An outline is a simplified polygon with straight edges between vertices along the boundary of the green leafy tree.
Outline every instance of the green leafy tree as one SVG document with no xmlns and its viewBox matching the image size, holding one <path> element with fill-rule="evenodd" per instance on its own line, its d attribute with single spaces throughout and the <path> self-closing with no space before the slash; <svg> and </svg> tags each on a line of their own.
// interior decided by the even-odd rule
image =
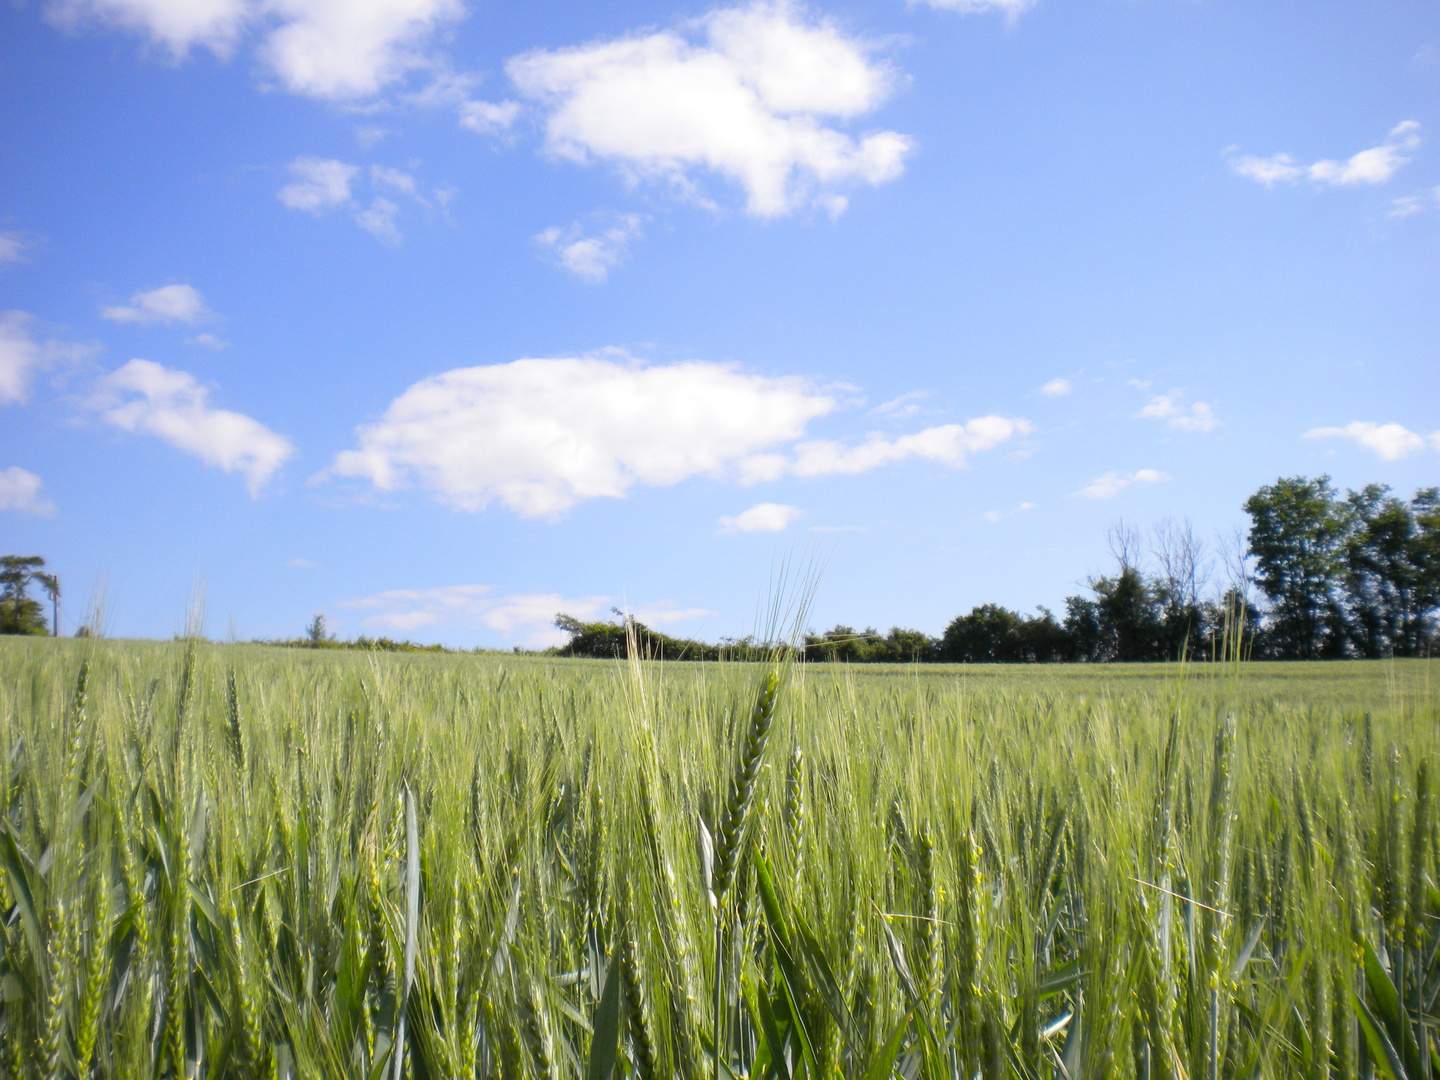
<svg viewBox="0 0 1440 1080">
<path fill-rule="evenodd" d="M 42 570 L 46 562 L 41 556 L 0 556 L 0 634 L 47 635 L 46 621 L 40 603 L 28 595 L 29 585 L 48 577 Z M 58 582 L 55 593 L 58 597 Z"/>
<path fill-rule="evenodd" d="M 1256 491 L 1243 505 L 1250 518 L 1249 549 L 1256 562 L 1256 581 L 1271 603 L 1265 633 L 1275 654 L 1284 658 L 1309 659 L 1343 655 L 1345 632 L 1339 592 L 1345 568 L 1345 547 L 1349 515 L 1332 488 L 1328 475 L 1313 480 L 1302 477 L 1283 478 Z"/>
</svg>

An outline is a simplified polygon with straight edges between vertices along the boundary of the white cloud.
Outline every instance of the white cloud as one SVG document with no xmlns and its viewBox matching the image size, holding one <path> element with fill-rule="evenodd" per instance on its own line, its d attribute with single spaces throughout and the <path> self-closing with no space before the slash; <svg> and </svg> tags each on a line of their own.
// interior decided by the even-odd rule
<svg viewBox="0 0 1440 1080">
<path fill-rule="evenodd" d="M 1226 155 L 1233 170 L 1238 174 L 1255 180 L 1268 188 L 1282 182 L 1291 183 L 1307 178 L 1317 183 L 1339 186 L 1386 183 L 1408 161 L 1421 142 L 1418 121 L 1405 121 L 1393 127 L 1383 144 L 1358 152 L 1343 162 L 1331 159 L 1319 160 L 1307 166 L 1299 163 L 1289 154 L 1281 153 L 1266 157 Z"/>
<path fill-rule="evenodd" d="M 1056 398 L 1069 395 L 1073 389 L 1073 385 L 1069 380 L 1062 378 L 1056 378 L 1049 381 L 1040 387 L 1040 393 L 1048 397 Z"/>
<path fill-rule="evenodd" d="M 554 225 L 534 237 L 537 243 L 555 253 L 564 268 L 590 282 L 597 283 L 605 281 L 610 271 L 623 263 L 631 240 L 641 235 L 642 217 L 636 213 L 616 216 L 611 225 L 587 236 L 579 223 L 572 224 L 567 230 Z"/>
<path fill-rule="evenodd" d="M 603 617 L 620 598 L 609 596 L 566 597 L 559 593 L 538 594 L 516 593 L 496 596 L 492 587 L 484 585 L 455 585 L 428 589 L 387 591 L 367 597 L 341 602 L 340 607 L 370 613 L 362 618 L 362 625 L 372 631 L 390 634 L 408 634 L 426 628 L 489 629 L 532 649 L 563 644 L 569 636 L 553 626 L 556 614 L 563 612 L 585 621 Z M 651 626 L 667 625 L 711 614 L 703 609 L 678 609 L 672 604 L 663 602 L 632 611 L 634 617 Z"/>
<path fill-rule="evenodd" d="M 828 440 L 807 441 L 795 446 L 794 460 L 780 463 L 779 472 L 805 477 L 832 475 L 855 475 L 911 458 L 926 460 L 957 468 L 965 466 L 967 455 L 991 449 L 1015 436 L 1029 434 L 1034 428 L 1027 420 L 988 415 L 960 424 L 942 425 L 892 439 L 876 434 L 856 447 Z M 773 478 L 775 463 L 765 459 L 747 470 L 749 481 Z"/>
<path fill-rule="evenodd" d="M 107 422 L 123 430 L 152 435 L 214 467 L 244 475 L 252 497 L 295 450 L 289 441 L 248 416 L 208 406 L 208 391 L 186 372 L 167 369 L 151 361 L 134 359 L 103 379 L 89 405 Z"/>
<path fill-rule="evenodd" d="M 403 238 L 393 220 L 400 209 L 395 203 L 385 198 L 377 196 L 373 198 L 369 207 L 356 213 L 355 222 L 372 235 L 389 244 L 398 245 Z"/>
<path fill-rule="evenodd" d="M 497 103 L 475 100 L 468 100 L 461 103 L 458 108 L 460 125 L 482 134 L 501 134 L 510 128 L 519 115 L 520 107 L 518 103 L 508 100 Z"/>
<path fill-rule="evenodd" d="M 1005 518 L 1034 509 L 1036 504 L 1028 502 L 1023 502 L 1010 510 L 991 510 L 982 514 L 982 520 L 990 524 L 997 524 Z"/>
<path fill-rule="evenodd" d="M 1152 396 L 1136 417 L 1163 420 L 1170 426 L 1177 430 L 1202 433 L 1212 431 L 1222 423 L 1214 415 L 1210 405 L 1198 401 L 1188 406 L 1182 404 L 1183 392 L 1173 389 L 1170 393 Z"/>
<path fill-rule="evenodd" d="M 399 169 L 377 165 L 372 165 L 370 170 L 371 180 L 376 187 L 388 188 L 418 199 L 414 176 Z"/>
<path fill-rule="evenodd" d="M 0 264 L 25 262 L 24 252 L 29 245 L 26 240 L 20 233 L 11 231 L 0 231 Z"/>
<path fill-rule="evenodd" d="M 306 155 L 297 158 L 289 164 L 288 169 L 297 179 L 279 190 L 276 197 L 289 208 L 317 213 L 345 204 L 351 200 L 351 183 L 360 168 L 335 160 Z"/>
<path fill-rule="evenodd" d="M 874 60 L 865 44 L 791 3 L 762 3 L 713 11 L 686 26 L 691 36 L 668 30 L 555 51 L 537 50 L 511 59 L 506 69 L 521 94 L 545 109 L 546 145 L 555 155 L 582 163 L 596 159 L 615 163 L 633 179 L 661 179 L 696 197 L 695 169 L 708 169 L 742 185 L 750 213 L 776 217 L 813 202 L 834 211 L 834 189 L 859 183 L 877 185 L 898 177 L 913 145 L 908 137 L 886 130 L 854 139 L 824 121 L 852 119 L 876 109 L 888 96 L 895 78 L 887 66 Z"/>
<path fill-rule="evenodd" d="M 782 531 L 804 514 L 798 507 L 773 503 L 761 503 L 735 516 L 722 516 L 719 520 L 720 532 L 724 534 Z"/>
<path fill-rule="evenodd" d="M 1382 460 L 1394 461 L 1424 450 L 1429 447 L 1440 453 L 1440 430 L 1426 436 L 1412 431 L 1396 423 L 1379 424 L 1365 421 L 1355 421 L 1343 427 L 1325 427 L 1313 429 L 1304 433 L 1303 437 L 1308 439 L 1331 438 L 1343 438 L 1348 439 L 1373 452 Z"/>
<path fill-rule="evenodd" d="M 212 333 L 206 332 L 185 340 L 187 344 L 200 346 L 217 351 L 228 347 L 228 343 Z"/>
<path fill-rule="evenodd" d="M 259 5 L 249 0 L 52 0 L 47 6 L 47 16 L 58 25 L 71 29 L 92 20 L 148 34 L 154 44 L 164 47 L 176 58 L 184 57 L 194 45 L 206 46 L 222 57 L 228 57 L 243 29 L 259 12 Z"/>
<path fill-rule="evenodd" d="M 1036 0 L 924 0 L 931 8 L 954 11 L 964 14 L 974 14 L 997 13 L 1004 14 L 1011 22 L 1022 13 L 1035 5 Z"/>
<path fill-rule="evenodd" d="M 330 99 L 370 97 L 414 69 L 432 66 L 431 40 L 438 29 L 460 18 L 464 12 L 462 0 L 268 0 L 266 8 L 280 17 L 283 24 L 268 34 L 262 49 L 262 55 L 290 92 Z"/>
<path fill-rule="evenodd" d="M 22 311 L 0 312 L 0 404 L 23 404 L 28 398 L 30 378 L 34 371 L 54 365 L 79 365 L 94 358 L 103 350 L 98 343 L 67 342 L 51 339 L 38 343 L 31 337 L 30 328 L 34 316 Z"/>
<path fill-rule="evenodd" d="M 42 349 L 31 339 L 28 328 L 33 316 L 19 310 L 0 313 L 0 404 L 18 404 L 27 401 L 30 373 L 42 363 Z"/>
<path fill-rule="evenodd" d="M 198 291 L 188 284 L 172 284 L 148 291 L 135 293 L 128 305 L 102 307 L 101 317 L 116 322 L 144 325 L 156 322 L 194 324 L 211 315 Z"/>
<path fill-rule="evenodd" d="M 634 483 L 663 487 L 700 474 L 718 475 L 740 467 L 765 448 L 800 437 L 808 421 L 836 409 L 835 398 L 804 380 L 743 374 L 730 365 L 694 361 L 658 366 L 600 357 L 519 360 L 512 363 L 452 370 L 417 382 L 392 403 L 381 420 L 358 429 L 359 447 L 336 456 L 332 474 L 367 478 L 383 491 L 401 487 L 413 478 L 455 508 L 477 512 L 496 499 L 524 516 L 556 516 L 586 498 L 623 496 Z"/>
<path fill-rule="evenodd" d="M 1145 484 L 1166 481 L 1171 478 L 1166 474 L 1152 469 L 1144 469 L 1127 474 L 1111 471 L 1097 478 L 1085 487 L 1072 493 L 1072 497 L 1080 497 L 1096 499 L 1111 499 L 1130 486 L 1138 483 Z"/>
<path fill-rule="evenodd" d="M 11 511 L 27 515 L 43 517 L 53 517 L 57 511 L 54 504 L 40 496 L 42 482 L 39 477 L 20 467 L 13 466 L 0 471 L 0 511 Z"/>
<path fill-rule="evenodd" d="M 181 59 L 197 44 L 227 58 L 246 31 L 254 27 L 264 36 L 258 49 L 265 66 L 292 92 L 331 100 L 371 97 L 415 70 L 442 66 L 434 48 L 435 34 L 464 15 L 464 0 L 50 0 L 46 11 L 52 22 L 71 29 L 92 20 L 140 32 Z"/>
</svg>

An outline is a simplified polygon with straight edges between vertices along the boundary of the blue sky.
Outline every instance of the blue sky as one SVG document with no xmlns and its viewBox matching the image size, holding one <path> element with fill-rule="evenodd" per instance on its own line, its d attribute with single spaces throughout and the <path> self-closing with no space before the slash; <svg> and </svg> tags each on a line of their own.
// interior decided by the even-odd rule
<svg viewBox="0 0 1440 1080">
<path fill-rule="evenodd" d="M 338 631 L 497 647 L 548 643 L 555 611 L 598 617 L 623 604 L 670 632 L 713 638 L 750 631 L 776 561 L 809 550 L 826 562 L 812 622 L 940 629 L 978 602 L 1056 606 L 1107 565 L 1106 527 L 1187 518 L 1207 541 L 1243 525 L 1243 498 L 1279 475 L 1330 473 L 1341 487 L 1384 481 L 1404 494 L 1440 481 L 1440 9 L 1432 4 L 1231 3 L 1220 0 L 857 0 L 820 4 L 486 4 L 457 0 L 30 0 L 0 10 L 0 549 L 44 555 L 63 580 L 66 633 L 102 581 L 111 634 L 168 637 L 200 583 L 212 637 L 294 636 L 317 611 Z"/>
</svg>

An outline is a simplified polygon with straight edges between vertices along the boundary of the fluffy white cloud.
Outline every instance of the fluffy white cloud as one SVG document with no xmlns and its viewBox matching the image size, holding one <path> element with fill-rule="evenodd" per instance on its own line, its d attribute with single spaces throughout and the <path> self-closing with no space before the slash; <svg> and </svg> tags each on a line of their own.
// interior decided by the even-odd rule
<svg viewBox="0 0 1440 1080">
<path fill-rule="evenodd" d="M 1379 424 L 1365 421 L 1355 421 L 1343 427 L 1321 427 L 1306 432 L 1302 437 L 1311 439 L 1328 438 L 1343 438 L 1348 439 L 1373 452 L 1382 460 L 1394 461 L 1424 450 L 1428 447 L 1440 452 L 1440 430 L 1426 436 L 1412 431 L 1396 423 Z"/>
<path fill-rule="evenodd" d="M 0 313 L 0 404 L 20 404 L 27 400 L 30 374 L 42 361 L 42 349 L 31 339 L 28 328 L 33 316 L 19 310 Z"/>
<path fill-rule="evenodd" d="M 622 497 L 634 483 L 664 487 L 699 474 L 717 475 L 739 467 L 768 447 L 801 437 L 807 422 L 836 409 L 836 399 L 804 380 L 743 374 L 730 365 L 693 361 L 655 367 L 609 358 L 522 359 L 508 364 L 457 369 L 422 380 L 397 397 L 380 420 L 358 429 L 358 448 L 338 454 L 329 472 L 368 479 L 383 491 L 398 488 L 412 478 L 456 508 L 478 512 L 495 499 L 526 517 L 558 515 L 585 498 Z"/>
<path fill-rule="evenodd" d="M 25 261 L 23 252 L 29 246 L 22 234 L 12 231 L 0 231 L 0 264 L 21 262 Z"/>
<path fill-rule="evenodd" d="M 116 322 L 144 325 L 156 322 L 193 324 L 211 315 L 198 291 L 188 284 L 172 284 L 148 291 L 136 293 L 128 305 L 108 306 L 101 309 L 101 317 Z"/>
<path fill-rule="evenodd" d="M 1040 387 L 1040 393 L 1048 397 L 1056 398 L 1069 395 L 1073 389 L 1073 385 L 1069 380 L 1062 378 L 1056 378 L 1049 381 Z"/>
<path fill-rule="evenodd" d="M 221 56 L 228 56 L 245 26 L 260 12 L 260 5 L 250 0 L 51 0 L 47 7 L 47 14 L 51 21 L 70 29 L 89 21 L 101 22 L 148 34 L 152 42 L 167 49 L 177 58 L 185 56 L 194 45 L 206 46 Z"/>
<path fill-rule="evenodd" d="M 38 476 L 19 467 L 13 466 L 0 471 L 0 511 L 11 511 L 31 516 L 52 517 L 57 512 L 54 504 L 40 497 L 42 482 Z"/>
<path fill-rule="evenodd" d="M 720 532 L 724 534 L 782 531 L 804 514 L 799 508 L 783 504 L 769 503 L 761 503 L 735 516 L 722 516 L 719 520 Z"/>
<path fill-rule="evenodd" d="M 579 223 L 573 224 L 566 230 L 554 225 L 538 234 L 534 240 L 544 248 L 553 251 L 564 268 L 590 282 L 598 283 L 605 281 L 610 271 L 623 263 L 631 240 L 640 236 L 642 219 L 637 213 L 617 216 L 609 226 L 588 235 Z"/>
<path fill-rule="evenodd" d="M 134 359 L 103 379 L 89 405 L 107 422 L 123 430 L 152 435 L 214 467 L 244 475 L 252 497 L 295 450 L 290 442 L 250 417 L 208 406 L 208 391 L 186 372 L 168 369 L 151 361 Z"/>
<path fill-rule="evenodd" d="M 306 155 L 296 158 L 287 168 L 296 179 L 279 190 L 276 197 L 289 208 L 317 213 L 345 204 L 351 200 L 351 184 L 360 168 L 335 160 Z"/>
<path fill-rule="evenodd" d="M 1009 20 L 1013 20 L 1036 3 L 1036 0 L 924 0 L 931 8 L 954 11 L 964 14 L 973 14 L 996 13 L 1004 14 Z"/>
<path fill-rule="evenodd" d="M 1170 427 L 1182 431 L 1202 433 L 1212 431 L 1221 424 L 1209 404 L 1198 402 L 1186 406 L 1182 403 L 1183 393 L 1177 390 L 1166 394 L 1152 396 L 1136 416 L 1142 418 L 1162 420 Z"/>
<path fill-rule="evenodd" d="M 857 447 L 828 440 L 807 441 L 796 445 L 793 460 L 777 462 L 768 459 L 746 464 L 747 480 L 771 479 L 778 463 L 778 472 L 805 477 L 858 474 L 911 458 L 931 461 L 954 468 L 963 467 L 969 454 L 992 449 L 1018 435 L 1030 434 L 1034 427 L 1024 419 L 988 415 L 960 424 L 942 425 L 892 439 L 875 433 Z"/>
<path fill-rule="evenodd" d="M 888 97 L 894 78 L 887 66 L 874 60 L 866 45 L 789 3 L 757 3 L 750 6 L 713 11 L 688 25 L 690 36 L 669 30 L 555 51 L 537 50 L 511 59 L 506 68 L 519 92 L 546 110 L 546 146 L 557 155 L 580 163 L 596 159 L 615 163 L 633 178 L 660 178 L 693 195 L 697 189 L 693 171 L 703 167 L 741 184 L 751 214 L 780 216 L 812 201 L 836 211 L 836 188 L 860 183 L 879 184 L 899 176 L 912 144 L 908 137 L 887 130 L 855 138 L 825 124 L 828 119 L 848 120 L 874 110 Z"/>
<path fill-rule="evenodd" d="M 425 628 L 489 629 L 534 649 L 565 643 L 569 636 L 553 627 L 556 615 L 563 612 L 585 621 L 603 617 L 619 598 L 608 596 L 566 597 L 559 593 L 538 594 L 518 593 L 495 595 L 492 587 L 483 585 L 460 585 L 416 590 L 392 590 L 340 603 L 340 607 L 367 613 L 361 622 L 369 630 L 392 634 L 409 634 Z M 678 609 L 672 604 L 662 602 L 632 612 L 635 618 L 651 626 L 664 626 L 712 614 L 704 609 Z"/>
<path fill-rule="evenodd" d="M 1404 121 L 1391 130 L 1384 143 L 1357 153 L 1344 161 L 1325 159 L 1304 166 L 1288 154 L 1282 153 L 1266 157 L 1227 155 L 1232 169 L 1240 175 L 1253 179 L 1269 188 L 1280 182 L 1291 183 L 1307 178 L 1317 183 L 1346 186 L 1364 183 L 1377 184 L 1386 182 L 1410 159 L 1409 155 L 1420 146 L 1419 123 L 1415 121 Z"/>
<path fill-rule="evenodd" d="M 268 34 L 261 52 L 289 91 L 323 98 L 340 99 L 371 96 L 411 71 L 432 64 L 430 45 L 435 31 L 464 15 L 462 0 L 267 0 L 266 10 L 279 16 L 283 24 Z"/>
<path fill-rule="evenodd" d="M 1096 499 L 1111 499 L 1133 484 L 1145 484 L 1165 481 L 1171 479 L 1167 474 L 1151 469 L 1143 469 L 1132 473 L 1108 472 L 1097 478 L 1085 487 L 1072 493 L 1072 496 Z"/>
</svg>

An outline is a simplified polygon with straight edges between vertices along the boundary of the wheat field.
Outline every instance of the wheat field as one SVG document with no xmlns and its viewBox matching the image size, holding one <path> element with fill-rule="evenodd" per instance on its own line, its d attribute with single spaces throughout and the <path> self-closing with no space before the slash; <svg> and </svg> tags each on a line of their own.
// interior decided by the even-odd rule
<svg viewBox="0 0 1440 1080">
<path fill-rule="evenodd" d="M 503 656 L 384 655 L 183 642 L 0 640 L 0 914 L 0 1077 L 736 1078 L 1429 1077 L 1440 1070 L 1435 1029 L 1440 979 L 1440 819 L 1433 790 L 1440 714 L 1440 662 L 848 669 L 840 665 L 601 662 Z"/>
</svg>

